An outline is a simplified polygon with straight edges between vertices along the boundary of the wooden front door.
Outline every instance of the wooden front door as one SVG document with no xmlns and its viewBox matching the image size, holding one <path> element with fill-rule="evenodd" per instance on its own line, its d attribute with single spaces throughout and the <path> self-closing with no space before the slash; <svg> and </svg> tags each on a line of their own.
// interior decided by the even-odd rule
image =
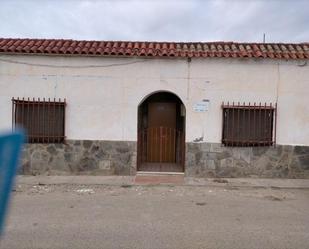
<svg viewBox="0 0 309 249">
<path fill-rule="evenodd" d="M 176 103 L 162 102 L 152 102 L 148 104 L 148 121 L 147 144 L 147 162 L 160 163 L 176 163 L 176 139 L 177 135 L 176 128 Z"/>
</svg>

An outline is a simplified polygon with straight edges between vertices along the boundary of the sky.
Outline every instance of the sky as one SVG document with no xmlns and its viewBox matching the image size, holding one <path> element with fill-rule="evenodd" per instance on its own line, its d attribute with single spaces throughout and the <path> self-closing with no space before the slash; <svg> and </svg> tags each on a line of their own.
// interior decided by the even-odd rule
<svg viewBox="0 0 309 249">
<path fill-rule="evenodd" d="M 309 0 L 0 0 L 0 38 L 38 38 L 92 40 L 119 40 L 142 41 L 188 41 L 196 42 L 219 41 L 262 42 L 264 33 L 266 42 L 309 42 Z"/>
</svg>

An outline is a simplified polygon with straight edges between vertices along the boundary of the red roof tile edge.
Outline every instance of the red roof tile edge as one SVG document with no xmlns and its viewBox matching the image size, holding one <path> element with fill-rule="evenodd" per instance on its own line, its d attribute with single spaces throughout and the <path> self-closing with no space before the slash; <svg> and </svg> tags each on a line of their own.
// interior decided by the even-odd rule
<svg viewBox="0 0 309 249">
<path fill-rule="evenodd" d="M 0 53 L 11 54 L 9 53 L 34 54 L 73 55 L 107 56 L 162 57 L 193 57 L 210 58 L 214 57 L 221 58 L 260 58 L 283 59 L 309 59 L 309 42 L 301 43 L 249 43 L 227 42 L 154 42 L 132 41 L 90 41 L 80 40 L 58 39 L 22 39 L 0 38 Z"/>
</svg>

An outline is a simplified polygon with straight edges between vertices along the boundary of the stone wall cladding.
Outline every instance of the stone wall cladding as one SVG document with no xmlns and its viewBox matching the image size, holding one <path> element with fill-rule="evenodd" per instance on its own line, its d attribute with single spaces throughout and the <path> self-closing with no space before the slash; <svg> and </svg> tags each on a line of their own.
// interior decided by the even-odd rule
<svg viewBox="0 0 309 249">
<path fill-rule="evenodd" d="M 309 146 L 294 146 L 278 145 L 274 147 L 225 147 L 220 144 L 212 143 L 186 143 L 186 161 L 185 172 L 186 176 L 199 177 L 244 177 L 289 178 L 309 178 Z M 103 141 L 81 140 L 69 140 L 64 144 L 26 144 L 23 149 L 22 164 L 19 174 L 32 175 L 135 175 L 136 171 L 136 167 L 137 143 L 125 141 Z"/>
<path fill-rule="evenodd" d="M 22 160 L 22 165 L 20 169 L 20 174 L 31 175 L 99 175 L 134 175 L 136 172 L 136 142 L 122 141 L 103 141 L 81 140 L 69 140 L 64 144 L 26 144 L 23 149 Z"/>
<path fill-rule="evenodd" d="M 186 143 L 186 168 L 185 173 L 187 176 L 200 177 L 250 177 L 273 178 L 309 178 L 309 146 L 300 146 L 278 145 L 274 147 L 226 147 L 220 144 L 212 143 Z"/>
</svg>

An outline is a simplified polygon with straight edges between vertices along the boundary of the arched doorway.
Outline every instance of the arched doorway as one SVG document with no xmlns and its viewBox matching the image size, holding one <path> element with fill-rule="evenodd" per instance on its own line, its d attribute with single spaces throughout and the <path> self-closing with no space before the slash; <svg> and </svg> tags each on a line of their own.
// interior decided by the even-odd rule
<svg viewBox="0 0 309 249">
<path fill-rule="evenodd" d="M 152 94 L 145 99 L 138 107 L 138 144 L 137 167 L 137 171 L 168 172 L 184 172 L 185 144 L 185 107 L 179 97 L 172 93 L 164 91 L 160 91 Z"/>
</svg>

